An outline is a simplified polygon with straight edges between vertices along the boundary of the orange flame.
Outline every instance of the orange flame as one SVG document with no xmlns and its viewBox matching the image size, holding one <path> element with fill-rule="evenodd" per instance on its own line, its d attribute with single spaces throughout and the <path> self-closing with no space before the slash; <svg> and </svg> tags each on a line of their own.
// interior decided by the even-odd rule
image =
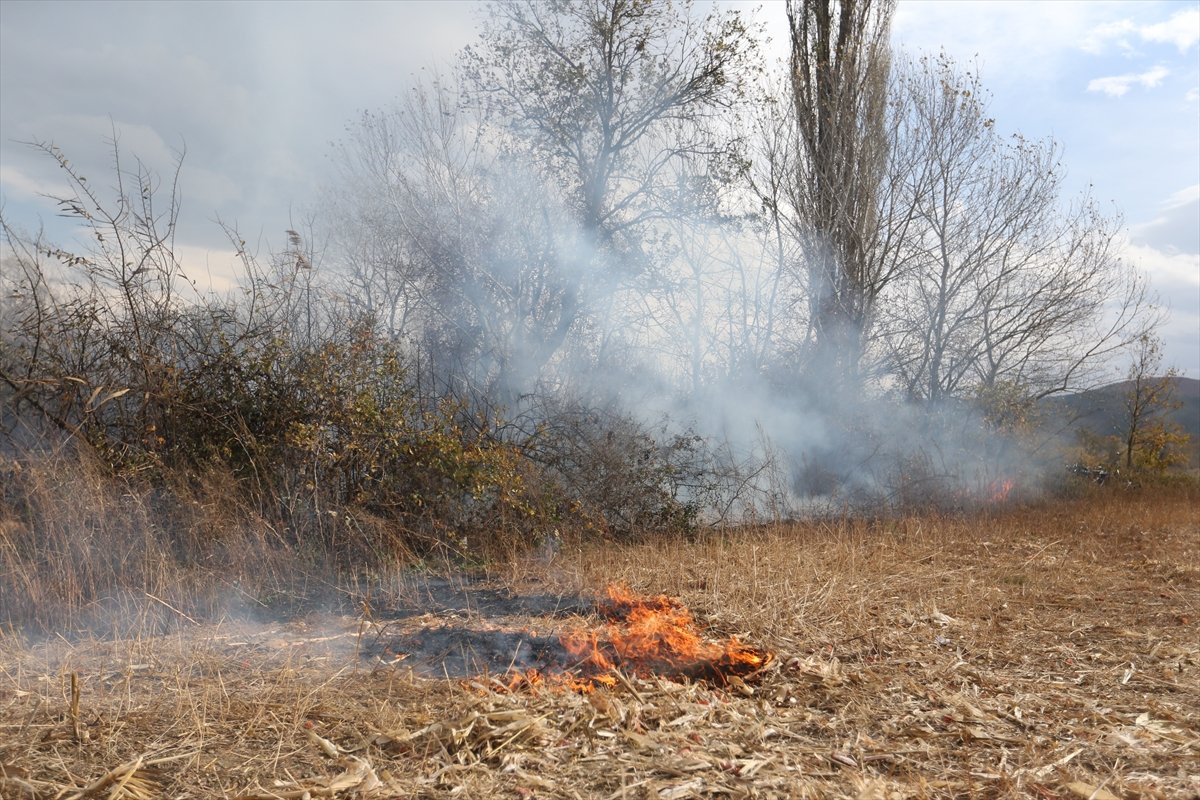
<svg viewBox="0 0 1200 800">
<path fill-rule="evenodd" d="M 769 665 L 773 657 L 770 653 L 747 646 L 735 638 L 722 642 L 707 641 L 702 638 L 688 609 L 676 600 L 665 596 L 639 597 L 622 585 L 612 585 L 607 589 L 607 600 L 599 610 L 610 621 L 600 629 L 570 631 L 562 636 L 564 646 L 578 662 L 576 666 L 583 678 L 573 682 L 573 688 L 586 690 L 597 684 L 612 685 L 617 682 L 611 673 L 617 669 L 640 676 L 655 674 L 671 678 L 689 678 L 723 685 L 733 676 L 748 675 Z"/>
<path fill-rule="evenodd" d="M 1014 481 L 1010 479 L 992 481 L 989 487 L 989 501 L 992 503 L 1001 503 L 1008 499 L 1010 493 L 1014 486 Z"/>
</svg>

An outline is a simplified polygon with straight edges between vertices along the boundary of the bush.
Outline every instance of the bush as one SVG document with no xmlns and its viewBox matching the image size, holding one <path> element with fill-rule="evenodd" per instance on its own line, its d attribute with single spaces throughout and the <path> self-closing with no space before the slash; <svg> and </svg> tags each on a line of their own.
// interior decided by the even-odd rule
<svg viewBox="0 0 1200 800">
<path fill-rule="evenodd" d="M 59 164 L 71 189 L 58 205 L 84 231 L 82 244 L 67 248 L 21 232 L 0 217 L 8 249 L 0 280 L 0 453 L 22 467 L 0 498 L 0 569 L 15 579 L 0 589 L 0 625 L 32 620 L 49 632 L 115 603 L 162 624 L 177 615 L 210 614 L 230 597 L 229 580 L 251 605 L 297 594 L 287 587 L 314 574 L 371 574 L 378 566 L 423 559 L 434 553 L 460 564 L 527 549 L 558 532 L 623 537 L 659 530 L 688 530 L 726 515 L 746 487 L 739 466 L 688 431 L 642 423 L 622 414 L 546 396 L 518 423 L 505 423 L 486 395 L 459 394 L 451 375 L 417 380 L 419 356 L 324 284 L 298 232 L 288 231 L 288 248 L 264 265 L 246 254 L 236 229 L 225 230 L 242 257 L 242 283 L 229 297 L 199 292 L 184 276 L 172 247 L 178 209 L 174 188 L 161 207 L 158 178 L 139 163 L 128 169 L 115 148 L 115 196 L 102 198 L 54 146 L 38 145 Z"/>
<path fill-rule="evenodd" d="M 193 476 L 228 473 L 241 500 L 293 546 L 313 547 L 354 564 L 365 554 L 346 552 L 345 519 L 389 520 L 397 532 L 386 538 L 408 549 L 428 549 L 472 539 L 533 537 L 540 508 L 526 488 L 529 465 L 516 447 L 493 438 L 486 425 L 473 424 L 468 409 L 444 398 L 420 396 L 407 370 L 403 349 L 379 334 L 370 318 L 348 316 L 314 282 L 297 234 L 289 232 L 290 248 L 265 269 L 245 255 L 242 289 L 235 299 L 197 293 L 184 278 L 171 247 L 179 201 L 173 194 L 164 210 L 154 207 L 157 179 L 140 165 L 127 172 L 117 156 L 116 198 L 107 203 L 52 145 L 42 148 L 59 162 L 73 191 L 59 205 L 87 231 L 85 246 L 70 250 L 24 235 L 2 220 L 9 253 L 2 276 L 5 304 L 0 309 L 0 393 L 9 412 L 9 447 L 69 442 L 79 455 L 105 465 L 115 480 L 153 487 L 183 484 Z"/>
</svg>

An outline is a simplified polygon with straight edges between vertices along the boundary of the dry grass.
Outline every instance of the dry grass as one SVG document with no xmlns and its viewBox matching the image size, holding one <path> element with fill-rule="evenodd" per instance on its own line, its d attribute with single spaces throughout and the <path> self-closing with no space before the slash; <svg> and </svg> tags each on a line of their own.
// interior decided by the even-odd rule
<svg viewBox="0 0 1200 800">
<path fill-rule="evenodd" d="M 314 616 L 271 627 L 197 624 L 170 636 L 86 643 L 0 641 L 0 797 L 649 797 L 1016 797 L 1071 798 L 1194 797 L 1200 795 L 1200 532 L 1194 498 L 1102 495 L 1068 503 L 961 518 L 933 517 L 799 525 L 646 545 L 568 547 L 548 569 L 508 564 L 508 583 L 523 590 L 594 588 L 619 579 L 642 591 L 679 595 L 714 631 L 775 650 L 774 668 L 750 684 L 721 689 L 634 678 L 590 696 L 540 687 L 506 691 L 497 682 L 424 679 L 355 658 L 371 620 Z"/>
<path fill-rule="evenodd" d="M 92 635 L 127 637 L 168 632 L 191 620 L 214 619 L 251 610 L 267 612 L 314 602 L 328 604 L 331 596 L 344 594 L 328 583 L 333 561 L 328 543 L 308 540 L 301 549 L 276 516 L 260 513 L 227 471 L 215 470 L 200 475 L 174 474 L 171 484 L 157 486 L 113 477 L 111 467 L 84 452 L 29 458 L 12 473 L 0 458 L 0 629 L 13 628 L 34 635 L 50 633 L 72 639 Z M 360 543 L 346 536 L 338 543 L 350 550 Z M 368 521 L 356 524 L 360 531 L 374 524 Z"/>
</svg>

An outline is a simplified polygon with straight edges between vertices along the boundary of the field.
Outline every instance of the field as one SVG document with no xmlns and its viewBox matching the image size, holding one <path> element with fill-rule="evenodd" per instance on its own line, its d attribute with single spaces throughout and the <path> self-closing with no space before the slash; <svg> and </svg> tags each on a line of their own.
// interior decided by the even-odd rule
<svg viewBox="0 0 1200 800">
<path fill-rule="evenodd" d="M 166 797 L 664 798 L 721 797 L 920 798 L 924 797 L 1169 798 L 1200 797 L 1200 522 L 1193 497 L 1105 492 L 1057 504 L 993 509 L 976 515 L 812 522 L 641 544 L 568 544 L 551 560 L 493 564 L 482 581 L 457 579 L 464 603 L 439 603 L 430 591 L 377 595 L 357 616 L 322 612 L 279 621 L 186 621 L 173 634 L 119 639 L 30 641 L 10 634 L 0 641 L 0 796 L 5 798 Z M 561 598 L 567 608 L 617 581 L 639 592 L 680 598 L 713 641 L 732 636 L 774 655 L 764 670 L 713 684 L 671 680 L 633 671 L 587 693 L 571 689 L 563 680 L 515 679 L 501 674 L 435 677 L 383 643 L 409 641 L 426 630 L 522 631 L 541 641 L 584 620 L 520 598 Z M 498 611 L 492 600 L 508 597 L 513 606 Z"/>
</svg>

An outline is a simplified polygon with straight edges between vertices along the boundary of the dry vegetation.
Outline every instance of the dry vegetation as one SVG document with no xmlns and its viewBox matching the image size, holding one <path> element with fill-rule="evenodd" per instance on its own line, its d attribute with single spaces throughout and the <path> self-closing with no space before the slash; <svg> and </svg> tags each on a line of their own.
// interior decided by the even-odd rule
<svg viewBox="0 0 1200 800">
<path fill-rule="evenodd" d="M 1200 794 L 1197 482 L 1163 476 L 1179 439 L 1155 422 L 1153 396 L 1125 416 L 1124 476 L 1114 470 L 1121 448 L 1059 453 L 1036 399 L 1090 384 L 1124 347 L 1143 342 L 1140 376 L 1158 368 L 1146 282 L 1115 250 L 1120 226 L 1085 196 L 1067 204 L 1054 142 L 999 138 L 978 80 L 943 57 L 888 69 L 889 3 L 842 3 L 833 62 L 830 2 L 789 5 L 792 59 L 774 100 L 753 26 L 731 11 L 697 17 L 686 3 L 494 4 L 451 79 L 416 87 L 392 112 L 366 112 L 334 152 L 341 171 L 311 228 L 260 259 L 235 227 L 224 227 L 242 270 L 229 294 L 206 291 L 174 248 L 181 203 L 179 170 L 162 177 L 111 141 L 113 173 L 90 180 L 49 139 L 32 143 L 61 171 L 57 207 L 75 233 L 60 243 L 0 215 L 0 734 L 0 798 L 600 797 L 1180 797 Z M 638 669 L 614 642 L 637 622 L 588 601 L 614 582 L 644 594 L 710 639 L 664 671 Z M 592 691 L 553 674 L 598 636 L 621 671 L 573 675 Z M 736 524 L 794 516 L 791 500 L 843 510 L 848 518 L 752 528 Z M 1077 481 L 1075 498 L 1020 506 L 1049 483 Z M 476 603 L 450 607 L 433 596 L 452 582 Z M 992 499 L 989 510 L 954 516 L 915 509 L 961 510 Z M 491 674 L 466 671 L 479 645 Z M 552 673 L 532 675 L 521 645 Z"/>
<path fill-rule="evenodd" d="M 958 518 L 934 516 L 805 524 L 639 545 L 566 545 L 551 565 L 497 564 L 489 579 L 522 592 L 593 590 L 619 579 L 642 591 L 679 595 L 715 635 L 735 635 L 778 654 L 768 672 L 722 689 L 631 677 L 588 696 L 544 685 L 509 688 L 485 675 L 469 681 L 426 678 L 361 656 L 384 617 L 317 614 L 274 624 L 189 623 L 172 635 L 110 640 L 32 642 L 10 634 L 0 645 L 0 794 L 4 797 L 648 797 L 1007 797 L 1074 798 L 1193 797 L 1200 794 L 1200 533 L 1193 495 L 1149 496 L 1105 492 L 1077 500 Z M 562 618 L 528 618 L 523 624 L 535 629 L 564 625 Z M 408 620 L 410 626 L 444 625 L 444 614 Z M 455 622 L 488 626 L 491 621 L 465 612 Z"/>
</svg>

